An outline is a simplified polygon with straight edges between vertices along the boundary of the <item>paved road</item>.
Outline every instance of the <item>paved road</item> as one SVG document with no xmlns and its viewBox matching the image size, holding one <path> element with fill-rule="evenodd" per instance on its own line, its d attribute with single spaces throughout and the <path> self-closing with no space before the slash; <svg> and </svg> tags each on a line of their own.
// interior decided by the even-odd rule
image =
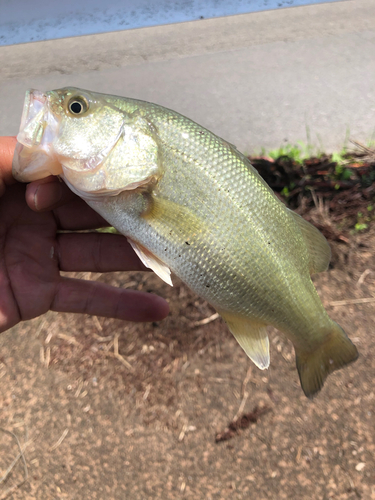
<svg viewBox="0 0 375 500">
<path fill-rule="evenodd" d="M 17 133 L 25 88 L 49 89 L 72 85 L 99 91 L 145 99 L 162 104 L 183 113 L 249 153 L 277 147 L 287 142 L 310 141 L 320 149 L 333 150 L 342 146 L 348 133 L 358 140 L 365 141 L 375 137 L 375 2 L 371 0 L 351 0 L 340 2 L 256 13 L 120 32 L 4 47 L 0 47 L 0 117 L 0 135 Z"/>
<path fill-rule="evenodd" d="M 0 2 L 0 46 L 37 41 L 91 34 L 183 22 L 231 15 L 334 1 L 339 0 L 207 0 L 203 1 L 179 0 L 136 0 L 112 0 L 106 3 L 101 0 L 68 0 L 61 2 L 47 2 L 43 0 L 13 0 Z"/>
</svg>

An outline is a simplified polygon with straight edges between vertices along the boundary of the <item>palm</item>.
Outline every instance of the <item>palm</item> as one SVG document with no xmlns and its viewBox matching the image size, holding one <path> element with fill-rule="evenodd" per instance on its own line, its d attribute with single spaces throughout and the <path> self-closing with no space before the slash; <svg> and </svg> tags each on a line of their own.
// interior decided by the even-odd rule
<svg viewBox="0 0 375 500">
<path fill-rule="evenodd" d="M 82 312 L 136 321 L 147 321 L 161 319 L 168 313 L 168 307 L 164 300 L 153 295 L 110 287 L 102 283 L 78 280 L 60 276 L 60 271 L 95 271 L 100 272 L 122 270 L 139 270 L 144 269 L 130 248 L 125 238 L 117 235 L 90 233 L 58 233 L 59 230 L 71 231 L 89 229 L 103 225 L 104 221 L 83 202 L 77 198 L 73 198 L 65 205 L 50 212 L 36 213 L 29 208 L 25 200 L 25 187 L 17 184 L 8 189 L 0 202 L 0 333 L 22 320 L 30 319 L 51 310 L 69 312 Z"/>
</svg>

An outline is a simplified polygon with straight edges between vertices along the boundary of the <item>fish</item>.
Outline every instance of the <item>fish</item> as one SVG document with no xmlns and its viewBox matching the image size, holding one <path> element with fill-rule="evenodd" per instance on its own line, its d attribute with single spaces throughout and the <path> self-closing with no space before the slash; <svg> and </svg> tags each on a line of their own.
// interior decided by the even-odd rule
<svg viewBox="0 0 375 500">
<path fill-rule="evenodd" d="M 309 399 L 319 392 L 328 374 L 358 359 L 358 351 L 341 327 L 328 316 L 312 282 L 311 275 L 327 270 L 331 255 L 329 244 L 316 228 L 284 205 L 260 176 L 248 159 L 234 146 L 181 114 L 156 104 L 135 99 L 103 94 L 71 87 L 48 91 L 28 90 L 26 94 L 13 162 L 13 176 L 20 181 L 28 182 L 52 175 L 58 176 L 91 207 L 128 239 L 141 261 L 167 283 L 172 286 L 171 272 L 175 274 L 194 292 L 214 307 L 249 358 L 261 369 L 269 368 L 270 354 L 267 326 L 271 325 L 283 333 L 293 344 L 301 387 Z"/>
</svg>

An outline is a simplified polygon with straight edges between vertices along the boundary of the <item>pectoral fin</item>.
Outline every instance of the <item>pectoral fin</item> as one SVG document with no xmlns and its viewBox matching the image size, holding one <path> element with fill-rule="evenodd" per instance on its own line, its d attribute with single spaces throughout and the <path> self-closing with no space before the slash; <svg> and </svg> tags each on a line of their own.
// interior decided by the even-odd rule
<svg viewBox="0 0 375 500">
<path fill-rule="evenodd" d="M 270 363 L 269 342 L 267 331 L 267 325 L 256 321 L 257 320 L 239 316 L 225 312 L 218 311 L 227 324 L 231 332 L 250 359 L 252 360 L 257 367 L 263 370 L 268 368 Z"/>
<path fill-rule="evenodd" d="M 153 196 L 150 200 L 148 210 L 142 215 L 148 222 L 150 224 L 156 227 L 160 224 L 164 227 L 168 227 L 168 229 L 179 232 L 187 237 L 195 237 L 193 236 L 199 233 L 202 237 L 203 234 L 208 234 L 207 224 L 201 219 L 189 208 L 178 204 L 170 200 L 157 196 Z"/>
<path fill-rule="evenodd" d="M 136 242 L 129 239 L 128 240 L 137 255 L 143 264 L 147 267 L 151 269 L 164 281 L 171 286 L 173 285 L 171 278 L 171 272 L 168 266 L 150 252 L 144 247 Z"/>
</svg>

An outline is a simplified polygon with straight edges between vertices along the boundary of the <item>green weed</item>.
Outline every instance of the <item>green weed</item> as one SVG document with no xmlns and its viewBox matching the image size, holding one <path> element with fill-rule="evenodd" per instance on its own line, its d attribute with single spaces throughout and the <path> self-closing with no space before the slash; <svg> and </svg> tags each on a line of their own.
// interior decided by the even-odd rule
<svg viewBox="0 0 375 500">
<path fill-rule="evenodd" d="M 357 215 L 357 221 L 354 227 L 354 232 L 358 232 L 366 230 L 369 226 L 369 224 L 373 219 L 374 221 L 374 214 L 370 213 L 375 209 L 372 205 L 368 205 L 367 208 L 367 213 L 358 212 Z"/>
<path fill-rule="evenodd" d="M 286 157 L 297 164 L 302 165 L 304 161 L 308 158 L 312 157 L 314 152 L 314 148 L 310 143 L 306 144 L 302 142 L 304 141 L 299 141 L 296 145 L 288 144 L 277 149 L 271 151 L 265 154 L 275 160 L 281 157 Z"/>
<path fill-rule="evenodd" d="M 360 232 L 358 231 L 362 231 L 368 228 L 368 224 L 364 223 L 356 223 L 355 226 L 355 231 Z"/>
</svg>

